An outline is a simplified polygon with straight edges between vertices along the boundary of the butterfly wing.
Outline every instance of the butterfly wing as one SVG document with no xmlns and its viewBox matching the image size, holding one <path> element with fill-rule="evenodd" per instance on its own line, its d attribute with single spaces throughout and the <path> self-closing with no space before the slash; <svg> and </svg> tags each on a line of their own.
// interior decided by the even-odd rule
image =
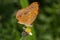
<svg viewBox="0 0 60 40">
<path fill-rule="evenodd" d="M 17 14 L 16 18 L 17 18 L 19 23 L 22 24 L 27 25 L 31 25 L 36 18 L 38 14 L 39 6 L 37 2 L 32 3 L 31 5 L 24 9 L 18 11 Z M 21 16 L 21 17 L 20 18 L 20 16 Z"/>
<path fill-rule="evenodd" d="M 19 9 L 16 15 L 16 19 L 19 21 L 20 21 L 24 14 L 23 11 L 24 13 L 24 9 L 21 9 L 20 11 Z"/>
</svg>

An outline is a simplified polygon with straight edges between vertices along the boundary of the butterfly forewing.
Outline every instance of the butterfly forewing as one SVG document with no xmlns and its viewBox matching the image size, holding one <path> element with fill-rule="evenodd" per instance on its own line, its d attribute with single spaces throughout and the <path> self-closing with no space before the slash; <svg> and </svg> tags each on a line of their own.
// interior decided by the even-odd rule
<svg viewBox="0 0 60 40">
<path fill-rule="evenodd" d="M 32 4 L 27 7 L 23 9 L 18 11 L 16 17 L 19 23 L 22 24 L 27 25 L 31 25 L 34 21 L 36 18 L 38 14 L 39 6 L 38 2 L 33 2 Z"/>
</svg>

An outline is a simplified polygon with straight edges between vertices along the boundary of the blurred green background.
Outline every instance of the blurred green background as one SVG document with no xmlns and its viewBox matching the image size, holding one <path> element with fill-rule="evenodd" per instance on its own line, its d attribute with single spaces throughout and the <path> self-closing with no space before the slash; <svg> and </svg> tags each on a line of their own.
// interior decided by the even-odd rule
<svg viewBox="0 0 60 40">
<path fill-rule="evenodd" d="M 15 16 L 17 11 L 20 9 L 27 7 L 27 6 L 33 2 L 39 2 L 40 4 L 39 13 L 36 19 L 33 24 L 34 27 L 32 28 L 33 34 L 32 36 L 29 36 L 26 38 L 23 39 L 30 40 L 60 40 L 60 0 L 0 0 L 0 40 L 20 40 L 22 38 L 21 34 L 23 30 L 22 29 L 23 25 L 17 23 L 16 16 Z"/>
</svg>

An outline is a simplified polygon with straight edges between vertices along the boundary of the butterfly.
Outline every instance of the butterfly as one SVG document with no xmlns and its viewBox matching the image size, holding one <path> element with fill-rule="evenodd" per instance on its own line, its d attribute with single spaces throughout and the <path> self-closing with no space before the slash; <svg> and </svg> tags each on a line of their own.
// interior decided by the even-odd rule
<svg viewBox="0 0 60 40">
<path fill-rule="evenodd" d="M 19 9 L 16 15 L 16 19 L 19 21 L 17 22 L 26 26 L 31 25 L 34 21 L 36 18 L 38 14 L 39 6 L 38 2 L 34 2 L 27 7 L 20 10 Z"/>
</svg>

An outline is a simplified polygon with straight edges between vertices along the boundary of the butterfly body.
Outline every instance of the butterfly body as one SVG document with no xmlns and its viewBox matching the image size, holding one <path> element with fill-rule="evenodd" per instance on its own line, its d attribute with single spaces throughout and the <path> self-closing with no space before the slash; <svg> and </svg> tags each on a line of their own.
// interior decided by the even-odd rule
<svg viewBox="0 0 60 40">
<path fill-rule="evenodd" d="M 16 19 L 18 20 L 18 23 L 23 24 L 27 26 L 27 25 L 31 25 L 34 21 L 36 18 L 38 14 L 39 6 L 38 2 L 33 2 L 32 4 L 27 7 L 22 9 L 18 11 L 16 15 Z"/>
</svg>

